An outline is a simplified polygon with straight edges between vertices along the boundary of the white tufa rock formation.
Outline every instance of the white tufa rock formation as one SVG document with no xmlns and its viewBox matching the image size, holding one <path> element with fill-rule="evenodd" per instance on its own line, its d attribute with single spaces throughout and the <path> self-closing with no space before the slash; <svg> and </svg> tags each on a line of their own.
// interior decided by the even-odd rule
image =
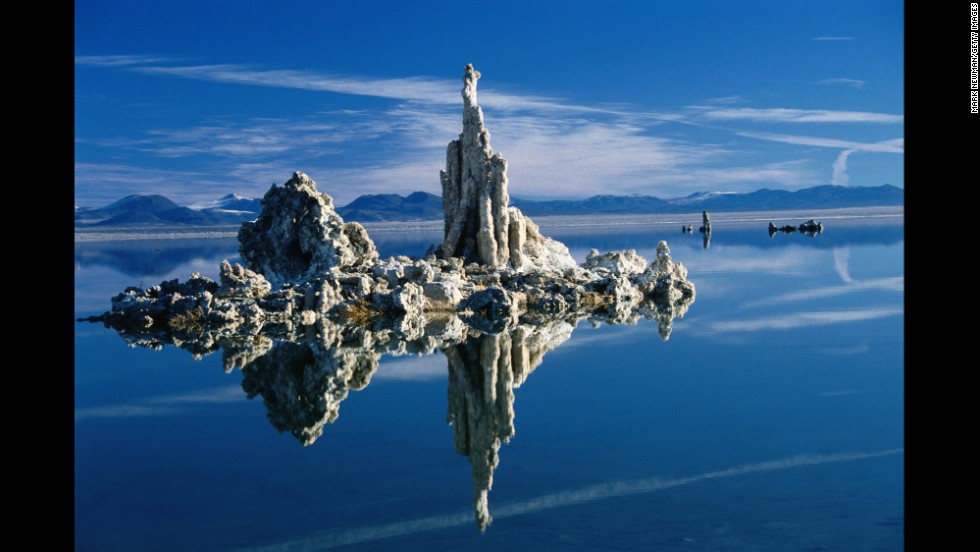
<svg viewBox="0 0 980 552">
<path fill-rule="evenodd" d="M 499 268 L 508 267 L 520 270 L 557 270 L 577 266 L 564 244 L 541 235 L 537 226 L 517 208 L 509 206 L 507 162 L 499 153 L 494 153 L 490 145 L 490 134 L 484 125 L 483 114 L 477 100 L 477 81 L 481 75 L 468 63 L 463 79 L 462 97 L 464 101 L 463 130 L 458 139 L 450 142 L 447 148 L 446 169 L 440 172 L 444 213 L 444 242 L 441 250 L 443 258 L 461 257 L 467 262 L 474 262 Z"/>
<path fill-rule="evenodd" d="M 366 231 L 358 222 L 346 222 L 335 212 L 332 197 L 317 190 L 315 182 L 304 173 L 297 171 L 281 188 L 274 185 L 263 198 L 261 215 L 254 221 L 243 223 L 238 235 L 242 258 L 252 270 L 262 275 L 274 285 L 304 282 L 329 271 L 331 267 L 349 267 L 373 264 L 378 258 L 376 248 Z"/>
</svg>

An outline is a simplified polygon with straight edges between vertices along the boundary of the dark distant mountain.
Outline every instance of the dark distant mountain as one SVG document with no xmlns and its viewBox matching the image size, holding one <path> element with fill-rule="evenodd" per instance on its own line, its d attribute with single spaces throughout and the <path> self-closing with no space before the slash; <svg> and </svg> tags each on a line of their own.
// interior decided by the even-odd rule
<svg viewBox="0 0 980 552">
<path fill-rule="evenodd" d="M 599 195 L 579 200 L 558 200 L 534 201 L 512 197 L 511 202 L 529 216 L 596 214 L 644 214 L 743 211 L 803 210 L 854 207 L 904 205 L 904 189 L 887 184 L 876 187 L 846 187 L 825 185 L 793 191 L 762 189 L 749 193 L 697 192 L 680 198 L 668 199 L 639 195 L 625 196 Z M 76 227 L 168 225 L 233 225 L 256 219 L 261 209 L 261 199 L 230 194 L 214 201 L 183 207 L 160 195 L 131 195 L 99 209 L 75 209 Z M 363 222 L 440 220 L 444 217 L 441 196 L 419 191 L 404 197 L 396 194 L 379 194 L 363 195 L 336 210 L 345 220 Z"/>
<path fill-rule="evenodd" d="M 443 218 L 443 208 L 441 196 L 419 191 L 405 197 L 395 194 L 381 194 L 363 195 L 346 205 L 336 210 L 345 220 L 363 222 L 426 220 L 438 220 Z"/>
<path fill-rule="evenodd" d="M 849 187 L 825 185 L 794 191 L 762 189 L 746 193 L 699 192 L 680 198 L 664 200 L 653 196 L 619 196 L 601 195 L 582 200 L 535 201 L 512 198 L 511 203 L 528 215 L 627 214 L 681 213 L 703 211 L 750 211 L 795 210 L 874 206 L 904 205 L 904 190 L 888 184 L 877 187 Z"/>
<path fill-rule="evenodd" d="M 122 215 L 131 214 L 134 218 L 142 214 L 151 214 L 181 207 L 162 195 L 131 195 L 98 209 L 75 209 L 75 221 L 90 221 L 94 222 L 113 218 Z"/>
<path fill-rule="evenodd" d="M 559 200 L 535 201 L 516 198 L 511 198 L 511 204 L 520 208 L 522 212 L 530 216 L 537 215 L 609 214 L 626 214 L 670 212 L 671 205 L 669 201 L 652 196 L 633 195 L 629 196 L 599 195 L 582 200 Z"/>
<path fill-rule="evenodd" d="M 138 226 L 168 226 L 179 225 L 200 226 L 235 225 L 248 220 L 253 220 L 258 216 L 261 200 L 242 197 L 232 194 L 197 209 L 178 205 L 166 197 L 159 195 L 130 195 L 99 209 L 75 209 L 75 222 L 78 227 Z"/>
</svg>

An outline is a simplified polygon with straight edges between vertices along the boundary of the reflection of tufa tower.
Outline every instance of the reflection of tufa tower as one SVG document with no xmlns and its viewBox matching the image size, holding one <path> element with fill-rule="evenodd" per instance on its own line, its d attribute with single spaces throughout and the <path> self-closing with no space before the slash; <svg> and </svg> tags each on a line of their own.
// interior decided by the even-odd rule
<svg viewBox="0 0 980 552">
<path fill-rule="evenodd" d="M 355 348 L 321 347 L 319 343 L 279 341 L 265 354 L 253 360 L 242 369 L 243 376 L 242 385 L 249 399 L 261 394 L 268 411 L 266 416 L 278 432 L 289 431 L 305 445 L 310 445 L 320 437 L 324 427 L 337 419 L 341 402 L 346 398 L 350 389 L 359 390 L 367 386 L 378 365 L 380 354 Z"/>
<path fill-rule="evenodd" d="M 498 451 L 501 444 L 507 442 L 515 434 L 513 389 L 519 387 L 530 373 L 541 363 L 544 354 L 567 340 L 574 327 L 564 321 L 539 327 L 521 326 L 508 333 L 472 337 L 463 343 L 446 347 L 442 350 L 447 357 L 449 373 L 447 422 L 453 426 L 455 446 L 458 453 L 468 457 L 472 466 L 475 516 L 478 527 L 482 532 L 491 522 L 487 495 L 493 484 L 493 472 L 499 461 Z"/>
</svg>

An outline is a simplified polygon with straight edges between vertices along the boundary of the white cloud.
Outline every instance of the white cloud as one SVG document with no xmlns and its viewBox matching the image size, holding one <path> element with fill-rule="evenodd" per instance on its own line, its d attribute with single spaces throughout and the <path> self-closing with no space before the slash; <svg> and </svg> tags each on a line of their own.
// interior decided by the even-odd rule
<svg viewBox="0 0 980 552">
<path fill-rule="evenodd" d="M 871 350 L 870 346 L 865 343 L 854 345 L 855 346 L 830 347 L 819 349 L 819 352 L 830 355 L 854 355 L 865 354 Z"/>
<path fill-rule="evenodd" d="M 385 98 L 398 102 L 375 110 L 330 110 L 292 118 L 226 116 L 209 119 L 191 127 L 150 129 L 141 136 L 95 139 L 78 137 L 84 156 L 94 147 L 120 151 L 120 164 L 79 162 L 76 166 L 76 193 L 83 203 L 97 198 L 107 202 L 129 193 L 162 193 L 183 204 L 205 201 L 233 192 L 252 196 L 264 193 L 270 182 L 283 182 L 295 169 L 308 173 L 342 206 L 362 193 L 407 193 L 417 190 L 440 193 L 439 171 L 444 165 L 446 144 L 461 131 L 460 80 L 411 77 L 385 79 L 294 70 L 262 69 L 230 64 L 176 65 L 161 56 L 79 56 L 75 63 L 144 73 L 251 86 L 283 87 Z M 600 193 L 623 194 L 635 193 L 674 197 L 696 190 L 752 191 L 760 187 L 792 189 L 824 183 L 809 159 L 776 159 L 730 143 L 719 145 L 677 134 L 653 136 L 652 129 L 669 121 L 700 126 L 705 121 L 895 122 L 901 115 L 827 110 L 719 108 L 743 100 L 739 97 L 715 98 L 706 106 L 673 113 L 660 113 L 615 106 L 581 106 L 542 96 L 512 94 L 481 87 L 480 96 L 494 148 L 508 159 L 512 196 L 583 198 Z M 736 131 L 736 136 L 772 141 L 863 151 L 902 152 L 901 139 L 872 145 L 843 140 Z M 846 157 L 838 160 L 836 181 L 846 181 Z M 136 161 L 140 155 L 153 157 L 149 163 L 158 169 Z M 115 177 L 99 179 L 108 172 Z"/>
<path fill-rule="evenodd" d="M 111 405 L 99 407 L 82 408 L 75 411 L 75 422 L 96 418 L 111 418 L 157 416 L 182 413 L 187 406 L 243 401 L 245 395 L 239 385 L 222 387 L 206 390 L 189 392 L 184 394 L 153 397 L 132 403 Z"/>
<path fill-rule="evenodd" d="M 851 154 L 859 150 L 853 149 L 846 149 L 841 152 L 836 159 L 833 166 L 833 171 L 831 180 L 831 184 L 841 186 L 848 186 L 849 182 L 849 176 L 846 171 L 847 169 L 847 160 Z"/>
<path fill-rule="evenodd" d="M 879 319 L 888 317 L 904 315 L 904 308 L 883 308 L 885 307 L 859 310 L 800 312 L 779 316 L 730 321 L 720 321 L 712 322 L 705 330 L 705 334 L 729 332 L 748 332 L 764 330 L 787 330 L 806 327 L 837 324 Z"/>
<path fill-rule="evenodd" d="M 741 136 L 769 141 L 799 145 L 833 148 L 845 148 L 835 160 L 833 168 L 832 183 L 836 185 L 847 186 L 849 181 L 847 173 L 847 161 L 854 152 L 867 152 L 904 154 L 904 138 L 891 139 L 872 143 L 865 143 L 829 138 L 754 132 L 736 132 Z"/>
<path fill-rule="evenodd" d="M 849 280 L 847 285 L 818 288 L 773 296 L 762 300 L 747 302 L 741 305 L 746 308 L 763 305 L 777 304 L 822 299 L 844 295 L 852 293 L 869 291 L 904 292 L 904 276 L 899 276 L 855 281 Z"/>
<path fill-rule="evenodd" d="M 88 56 L 76 56 L 75 61 L 76 64 L 102 67 L 126 67 L 170 62 L 174 59 L 167 56 L 143 55 L 92 55 Z"/>
<path fill-rule="evenodd" d="M 831 78 L 829 79 L 824 79 L 817 81 L 817 84 L 824 85 L 839 85 L 851 87 L 857 89 L 862 89 L 866 83 L 866 81 L 856 79 L 844 78 Z"/>
<path fill-rule="evenodd" d="M 700 116 L 716 120 L 735 121 L 739 120 L 748 121 L 788 123 L 883 123 L 888 124 L 904 122 L 904 115 L 900 115 L 872 112 L 850 111 L 817 110 L 782 108 L 732 108 L 728 109 L 717 109 L 704 111 Z"/>
<path fill-rule="evenodd" d="M 383 360 L 372 379 L 388 379 L 406 381 L 419 381 L 445 379 L 448 373 L 447 362 L 445 356 L 440 354 L 431 355 L 402 357 Z"/>
<path fill-rule="evenodd" d="M 850 284 L 853 280 L 849 272 L 850 249 L 846 247 L 842 248 L 834 248 L 833 251 L 835 270 L 843 281 Z"/>
<path fill-rule="evenodd" d="M 75 58 L 76 64 L 108 67 L 118 67 L 146 74 L 174 76 L 191 79 L 245 85 L 294 89 L 376 97 L 433 104 L 454 105 L 460 104 L 460 80 L 416 76 L 384 79 L 286 69 L 258 69 L 242 65 L 231 64 L 169 65 L 167 58 L 148 56 L 79 56 Z M 538 110 L 595 113 L 618 113 L 615 109 L 569 104 L 555 98 L 530 95 L 514 95 L 495 91 L 491 88 L 481 87 L 481 106 L 505 110 Z"/>
<path fill-rule="evenodd" d="M 702 256 L 691 256 L 684 259 L 683 263 L 691 273 L 708 272 L 712 274 L 735 274 L 758 273 L 784 275 L 802 275 L 814 269 L 816 258 L 809 249 L 802 247 L 782 247 L 764 257 L 759 255 L 757 248 L 746 246 L 728 246 L 720 249 L 716 247 L 712 248 L 713 253 L 710 259 Z M 725 275 L 725 281 L 730 279 Z"/>
</svg>

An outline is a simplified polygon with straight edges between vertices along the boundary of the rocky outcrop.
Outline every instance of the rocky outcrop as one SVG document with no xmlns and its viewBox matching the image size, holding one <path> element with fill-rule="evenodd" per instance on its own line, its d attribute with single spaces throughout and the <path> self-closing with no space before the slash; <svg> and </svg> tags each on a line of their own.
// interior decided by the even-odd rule
<svg viewBox="0 0 980 552">
<path fill-rule="evenodd" d="M 317 190 L 315 182 L 305 174 L 297 171 L 281 188 L 275 185 L 262 198 L 262 212 L 255 221 L 243 223 L 238 235 L 242 258 L 252 270 L 262 274 L 273 284 L 300 283 L 326 272 L 333 267 L 353 267 L 372 264 L 379 258 L 374 244 L 363 227 L 355 222 L 347 223 L 335 212 L 332 197 Z"/>
<path fill-rule="evenodd" d="M 699 232 L 703 233 L 703 248 L 707 250 L 710 248 L 711 232 L 711 225 L 709 213 L 705 210 L 702 215 L 703 217 L 703 222 L 701 227 L 699 227 Z"/>
<path fill-rule="evenodd" d="M 701 227 L 699 227 L 699 232 L 706 234 L 711 232 L 711 226 L 710 217 L 709 213 L 705 210 L 702 214 L 703 222 Z"/>
<path fill-rule="evenodd" d="M 444 239 L 438 253 L 419 260 L 401 256 L 381 260 L 366 230 L 357 223 L 347 223 L 335 212 L 331 196 L 319 191 L 313 179 L 298 171 L 281 187 L 274 185 L 262 199 L 262 212 L 255 221 L 243 223 L 238 235 L 243 266 L 222 263 L 219 284 L 194 274 L 184 285 L 175 280 L 147 289 L 129 288 L 112 300 L 112 311 L 95 318 L 117 328 L 130 328 L 168 340 L 168 332 L 230 335 L 243 332 L 254 334 L 266 326 L 307 327 L 324 318 L 367 324 L 394 317 L 402 320 L 402 332 L 415 332 L 429 313 L 457 313 L 471 324 L 488 330 L 511 326 L 522 317 L 586 310 L 601 312 L 611 320 L 622 321 L 635 317 L 640 308 L 659 321 L 665 312 L 682 312 L 694 299 L 694 285 L 686 280 L 686 271 L 667 269 L 658 245 L 658 259 L 649 264 L 633 250 L 590 253 L 582 266 L 578 266 L 564 244 L 543 236 L 535 223 L 509 204 L 506 160 L 490 148 L 490 139 L 477 98 L 478 71 L 467 64 L 463 80 L 463 133 L 448 145 L 446 169 L 441 172 L 445 213 Z M 705 247 L 711 231 L 708 212 L 704 212 Z M 666 243 L 662 243 L 663 254 L 669 259 Z"/>
<path fill-rule="evenodd" d="M 768 230 L 770 238 L 778 231 L 788 234 L 798 231 L 803 234 L 812 237 L 823 232 L 824 228 L 823 224 L 811 219 L 797 226 L 788 224 L 781 227 L 777 227 L 770 221 Z"/>
<path fill-rule="evenodd" d="M 812 219 L 811 219 L 799 225 L 799 232 L 807 234 L 811 236 L 820 233 L 822 233 L 824 228 L 822 223 L 816 222 Z"/>
<path fill-rule="evenodd" d="M 467 262 L 474 262 L 495 267 L 508 267 L 520 270 L 552 270 L 576 266 L 575 262 L 564 245 L 540 234 L 538 227 L 515 207 L 509 206 L 507 163 L 500 153 L 494 153 L 490 145 L 490 134 L 484 125 L 483 112 L 477 101 L 477 82 L 481 75 L 471 65 L 467 65 L 463 78 L 463 132 L 447 146 L 446 168 L 440 173 L 444 211 L 444 241 L 441 248 L 442 257 L 447 259 L 457 257 Z"/>
</svg>

